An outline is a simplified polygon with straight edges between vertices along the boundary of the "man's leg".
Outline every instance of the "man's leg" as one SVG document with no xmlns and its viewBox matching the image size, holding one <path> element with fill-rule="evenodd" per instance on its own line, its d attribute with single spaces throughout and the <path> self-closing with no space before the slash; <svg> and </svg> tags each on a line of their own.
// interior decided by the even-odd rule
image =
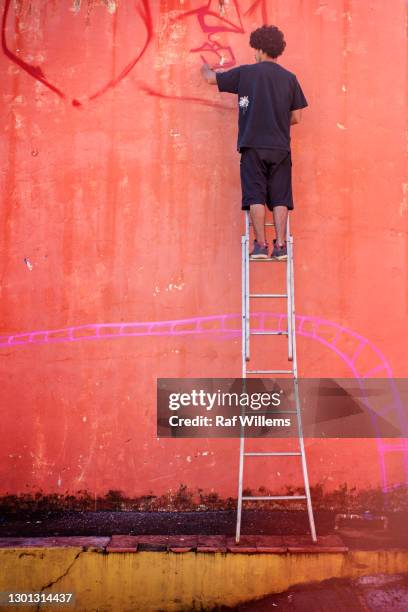
<svg viewBox="0 0 408 612">
<path fill-rule="evenodd" d="M 265 237 L 265 204 L 250 204 L 250 217 L 253 227 L 256 241 L 262 245 L 266 242 Z"/>
<path fill-rule="evenodd" d="M 285 245 L 286 240 L 286 232 L 288 213 L 288 208 L 283 205 L 273 206 L 273 214 L 276 233 L 276 241 L 279 246 Z"/>
<path fill-rule="evenodd" d="M 274 240 L 274 244 L 272 253 L 271 258 L 277 260 L 281 261 L 287 260 L 286 230 L 287 226 L 288 212 L 288 208 L 283 205 L 273 206 L 273 214 L 275 226 L 276 234 L 276 240 Z"/>
</svg>

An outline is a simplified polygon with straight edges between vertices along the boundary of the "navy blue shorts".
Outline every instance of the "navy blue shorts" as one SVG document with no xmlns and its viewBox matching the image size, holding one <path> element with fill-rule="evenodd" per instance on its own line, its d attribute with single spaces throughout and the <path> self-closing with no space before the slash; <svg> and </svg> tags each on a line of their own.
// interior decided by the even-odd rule
<svg viewBox="0 0 408 612">
<path fill-rule="evenodd" d="M 271 211 L 274 206 L 281 205 L 285 206 L 292 211 L 294 207 L 293 203 L 291 173 L 292 165 L 291 152 L 275 149 L 241 148 L 240 170 L 242 193 L 242 210 L 249 210 L 251 204 L 266 204 Z"/>
</svg>

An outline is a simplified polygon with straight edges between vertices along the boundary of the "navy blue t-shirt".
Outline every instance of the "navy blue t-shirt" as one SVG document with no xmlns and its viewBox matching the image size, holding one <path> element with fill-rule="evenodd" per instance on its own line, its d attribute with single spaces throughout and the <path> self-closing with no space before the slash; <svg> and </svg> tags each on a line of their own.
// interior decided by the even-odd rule
<svg viewBox="0 0 408 612">
<path fill-rule="evenodd" d="M 295 75 L 275 62 L 271 61 L 263 61 L 258 63 L 238 66 L 225 72 L 216 72 L 216 78 L 219 91 L 238 94 L 238 152 L 243 147 L 280 149 L 290 151 L 290 111 L 305 108 L 308 104 Z"/>
</svg>

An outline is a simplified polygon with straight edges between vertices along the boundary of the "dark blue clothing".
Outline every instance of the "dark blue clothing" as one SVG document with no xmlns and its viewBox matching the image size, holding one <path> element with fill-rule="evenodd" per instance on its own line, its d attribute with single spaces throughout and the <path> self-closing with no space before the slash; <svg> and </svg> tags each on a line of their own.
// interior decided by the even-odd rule
<svg viewBox="0 0 408 612">
<path fill-rule="evenodd" d="M 275 149 L 290 151 L 290 111 L 305 108 L 308 104 L 295 75 L 275 62 L 269 61 L 263 61 L 258 63 L 238 66 L 225 72 L 216 72 L 216 78 L 219 91 L 238 94 L 238 151 L 245 147 Z"/>
</svg>

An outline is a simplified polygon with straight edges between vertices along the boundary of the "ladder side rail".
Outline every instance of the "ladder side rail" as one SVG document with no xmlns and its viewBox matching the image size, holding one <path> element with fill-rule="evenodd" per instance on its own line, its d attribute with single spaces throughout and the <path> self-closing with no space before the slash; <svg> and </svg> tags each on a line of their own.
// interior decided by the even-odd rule
<svg viewBox="0 0 408 612">
<path fill-rule="evenodd" d="M 286 233 L 286 240 L 288 255 L 286 263 L 286 292 L 288 297 L 287 300 L 287 319 L 288 341 L 288 361 L 293 361 L 293 345 L 294 323 L 292 316 L 293 308 L 292 309 L 293 299 L 292 282 L 293 268 L 291 264 L 291 259 L 292 253 L 289 247 L 290 235 L 289 213 L 288 215 Z"/>
<path fill-rule="evenodd" d="M 246 236 L 241 236 L 241 284 L 242 285 L 241 292 L 242 330 L 241 328 L 242 359 L 242 377 L 244 378 L 246 375 L 247 347 L 246 328 L 247 328 L 246 317 L 247 319 L 246 308 L 246 286 L 247 282 L 246 251 Z"/>
<path fill-rule="evenodd" d="M 246 341 L 246 361 L 249 361 L 250 357 L 250 301 L 249 294 L 250 296 L 249 265 L 250 235 L 250 214 L 248 210 L 245 215 L 245 235 L 246 239 L 245 262 L 245 275 L 245 301 L 246 323 L 245 333 Z"/>
<path fill-rule="evenodd" d="M 236 534 L 235 539 L 237 543 L 240 541 L 241 521 L 242 515 L 243 487 L 243 481 L 244 459 L 244 454 L 245 450 L 244 443 L 245 441 L 243 428 L 241 425 L 240 440 L 240 446 L 239 467 L 238 490 L 237 517 L 236 530 Z"/>
<path fill-rule="evenodd" d="M 248 275 L 247 258 L 248 251 L 247 244 L 247 226 L 245 236 L 241 236 L 241 257 L 242 279 L 242 328 L 241 332 L 242 338 L 242 378 L 246 379 L 247 347 L 247 279 Z M 238 483 L 237 517 L 236 530 L 236 535 L 235 537 L 237 544 L 240 540 L 241 521 L 242 511 L 243 472 L 244 462 L 245 442 L 243 429 L 241 426 L 240 437 L 239 466 Z M 248 224 L 248 217 L 246 222 Z"/>
<path fill-rule="evenodd" d="M 297 424 L 303 476 L 307 506 L 311 535 L 313 542 L 317 541 L 316 531 L 312 504 L 310 492 L 310 488 L 304 442 L 300 405 L 297 364 L 296 339 L 295 327 L 293 327 L 292 337 L 293 339 L 293 364 L 294 382 L 295 400 L 297 416 Z M 293 237 L 289 236 L 288 248 L 290 252 L 291 272 L 292 315 L 293 322 L 295 320 L 294 291 L 293 258 Z"/>
</svg>

